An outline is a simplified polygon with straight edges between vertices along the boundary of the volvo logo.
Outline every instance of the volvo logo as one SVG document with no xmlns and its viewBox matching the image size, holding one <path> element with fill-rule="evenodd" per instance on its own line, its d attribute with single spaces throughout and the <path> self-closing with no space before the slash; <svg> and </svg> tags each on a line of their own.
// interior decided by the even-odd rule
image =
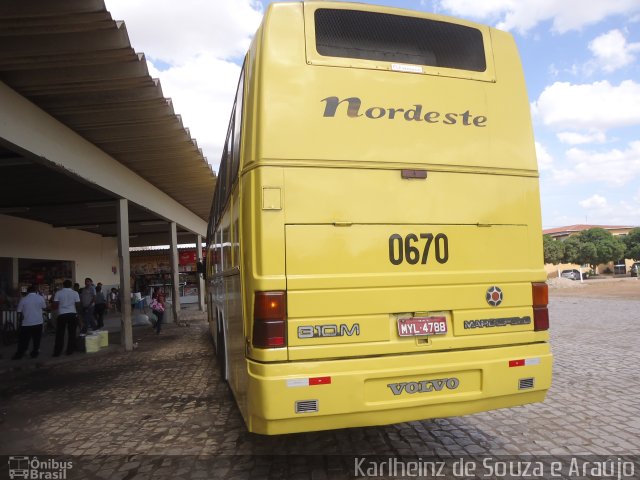
<svg viewBox="0 0 640 480">
<path fill-rule="evenodd" d="M 500 288 L 496 286 L 492 286 L 487 290 L 486 295 L 486 300 L 489 305 L 493 306 L 497 306 L 501 304 L 503 300 L 503 293 Z"/>
<path fill-rule="evenodd" d="M 445 388 L 452 390 L 457 389 L 460 383 L 459 379 L 454 377 L 450 378 L 427 380 L 415 382 L 406 382 L 390 384 L 387 385 L 391 390 L 394 395 L 399 395 L 404 392 L 410 394 L 421 393 L 425 393 L 437 391 L 441 391 Z"/>
</svg>

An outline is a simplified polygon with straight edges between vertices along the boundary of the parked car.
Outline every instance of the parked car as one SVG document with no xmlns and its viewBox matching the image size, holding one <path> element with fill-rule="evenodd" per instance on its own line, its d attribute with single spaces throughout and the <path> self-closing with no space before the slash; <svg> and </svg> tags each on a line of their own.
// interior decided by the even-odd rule
<svg viewBox="0 0 640 480">
<path fill-rule="evenodd" d="M 640 268 L 640 262 L 636 262 L 631 266 L 630 271 L 630 275 L 633 277 L 638 277 L 638 273 Z"/>
<path fill-rule="evenodd" d="M 614 265 L 614 275 L 626 275 L 626 265 L 623 263 L 618 264 Z"/>
<path fill-rule="evenodd" d="M 561 277 L 566 278 L 573 280 L 580 280 L 580 271 L 577 269 L 569 269 L 567 270 L 563 270 L 561 273 Z M 583 280 L 588 278 L 588 274 L 587 270 L 582 272 L 582 276 Z"/>
</svg>

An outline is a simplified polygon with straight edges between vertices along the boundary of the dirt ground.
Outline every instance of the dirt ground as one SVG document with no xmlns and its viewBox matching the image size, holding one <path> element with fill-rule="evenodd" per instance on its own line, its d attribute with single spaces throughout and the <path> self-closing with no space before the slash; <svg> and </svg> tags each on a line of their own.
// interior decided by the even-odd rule
<svg viewBox="0 0 640 480">
<path fill-rule="evenodd" d="M 640 281 L 635 277 L 618 278 L 604 277 L 606 278 L 589 279 L 583 282 L 566 279 L 552 279 L 548 281 L 549 285 L 549 293 L 550 297 L 558 296 L 567 297 L 610 298 L 619 298 L 636 300 L 640 300 Z"/>
</svg>

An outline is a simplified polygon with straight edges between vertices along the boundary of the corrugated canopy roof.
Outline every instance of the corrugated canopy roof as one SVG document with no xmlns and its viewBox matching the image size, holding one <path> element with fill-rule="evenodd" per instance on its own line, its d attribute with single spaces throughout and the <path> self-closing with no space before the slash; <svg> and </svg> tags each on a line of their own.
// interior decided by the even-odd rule
<svg viewBox="0 0 640 480">
<path fill-rule="evenodd" d="M 0 5 L 0 80 L 131 170 L 139 174 L 204 220 L 208 218 L 215 182 L 215 174 L 173 108 L 170 100 L 164 98 L 159 82 L 150 77 L 144 56 L 135 52 L 130 44 L 124 22 L 113 21 L 102 0 L 1 0 Z"/>
</svg>

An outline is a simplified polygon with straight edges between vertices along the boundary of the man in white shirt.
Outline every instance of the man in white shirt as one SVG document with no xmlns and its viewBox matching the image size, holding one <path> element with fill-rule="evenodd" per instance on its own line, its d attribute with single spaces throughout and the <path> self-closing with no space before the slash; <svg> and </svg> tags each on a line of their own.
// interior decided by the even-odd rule
<svg viewBox="0 0 640 480">
<path fill-rule="evenodd" d="M 31 358 L 36 358 L 39 353 L 43 324 L 43 309 L 46 309 L 46 303 L 43 297 L 36 293 L 36 287 L 33 285 L 27 289 L 27 295 L 20 300 L 17 308 L 17 312 L 22 315 L 22 323 L 19 330 L 18 349 L 12 358 L 15 360 L 22 358 L 28 347 L 31 339 L 33 339 L 33 348 L 30 354 Z"/>
<path fill-rule="evenodd" d="M 70 287 L 74 284 L 70 280 L 65 280 L 63 284 L 64 288 L 56 292 L 54 298 L 53 308 L 58 310 L 58 315 L 56 327 L 56 336 L 53 357 L 59 356 L 64 346 L 65 338 L 65 331 L 68 331 L 68 337 L 66 355 L 72 354 L 75 349 L 76 332 L 78 325 L 77 308 L 80 304 L 80 298 L 78 293 Z"/>
</svg>

